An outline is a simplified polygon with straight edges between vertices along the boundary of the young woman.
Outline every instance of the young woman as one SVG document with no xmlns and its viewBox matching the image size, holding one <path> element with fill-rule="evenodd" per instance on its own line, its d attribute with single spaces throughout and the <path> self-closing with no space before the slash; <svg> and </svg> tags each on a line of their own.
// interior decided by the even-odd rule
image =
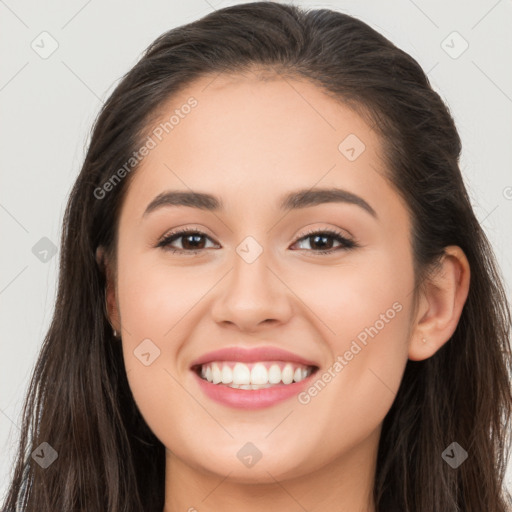
<svg viewBox="0 0 512 512">
<path fill-rule="evenodd" d="M 301 511 L 505 512 L 510 502 L 503 485 L 512 402 L 510 386 L 510 312 L 489 242 L 475 217 L 457 164 L 462 145 L 451 115 L 416 61 L 360 20 L 329 10 L 304 10 L 291 5 L 263 2 L 225 8 L 159 37 L 111 95 L 98 118 L 83 167 L 70 196 L 64 220 L 59 287 L 54 317 L 35 369 L 26 404 L 18 456 L 4 510 L 115 512 L 150 511 Z"/>
</svg>

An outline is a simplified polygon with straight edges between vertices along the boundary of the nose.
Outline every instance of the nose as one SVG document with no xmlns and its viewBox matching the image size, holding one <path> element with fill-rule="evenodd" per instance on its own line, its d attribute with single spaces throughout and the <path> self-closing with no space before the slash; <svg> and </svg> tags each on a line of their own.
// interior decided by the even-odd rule
<svg viewBox="0 0 512 512">
<path fill-rule="evenodd" d="M 282 276 L 269 266 L 269 262 L 264 251 L 254 262 L 248 263 L 238 256 L 235 257 L 232 269 L 225 278 L 220 286 L 212 308 L 212 316 L 214 321 L 225 326 L 235 326 L 238 330 L 246 332 L 255 332 L 267 326 L 273 328 L 288 322 L 292 314 L 292 300 L 293 294 L 286 285 Z"/>
</svg>

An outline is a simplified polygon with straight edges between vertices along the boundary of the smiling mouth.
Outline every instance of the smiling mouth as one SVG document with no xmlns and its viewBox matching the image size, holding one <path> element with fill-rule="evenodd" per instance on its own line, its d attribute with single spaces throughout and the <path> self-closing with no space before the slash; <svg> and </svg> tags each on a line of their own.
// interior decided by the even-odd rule
<svg viewBox="0 0 512 512">
<path fill-rule="evenodd" d="M 238 389 L 251 390 L 263 389 L 273 387 L 286 386 L 291 384 L 300 382 L 307 378 L 318 370 L 318 366 L 308 366 L 293 362 L 275 361 L 266 361 L 247 363 L 232 361 L 214 361 L 194 366 L 192 369 L 200 378 L 212 384 Z"/>
</svg>

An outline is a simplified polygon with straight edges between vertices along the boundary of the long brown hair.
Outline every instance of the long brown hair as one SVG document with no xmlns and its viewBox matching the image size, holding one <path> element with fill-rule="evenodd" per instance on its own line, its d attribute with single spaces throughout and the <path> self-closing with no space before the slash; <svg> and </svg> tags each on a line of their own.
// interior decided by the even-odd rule
<svg viewBox="0 0 512 512">
<path fill-rule="evenodd" d="M 407 204 L 412 221 L 412 246 L 418 285 L 450 244 L 460 246 L 472 267 L 469 294 L 453 337 L 433 356 L 423 361 L 408 361 L 399 391 L 382 427 L 373 497 L 378 511 L 430 512 L 434 511 L 505 512 L 512 496 L 504 491 L 504 474 L 510 446 L 509 433 L 512 403 L 509 375 L 512 368 L 510 340 L 510 311 L 492 249 L 472 210 L 458 164 L 461 142 L 451 115 L 418 63 L 365 23 L 345 14 L 326 9 L 312 10 L 271 2 L 258 2 L 225 8 L 161 35 L 121 81 L 103 107 L 96 122 L 85 161 L 71 193 L 63 221 L 58 292 L 54 315 L 35 367 L 25 403 L 20 443 L 4 510 L 49 511 L 125 512 L 160 511 L 164 505 L 165 449 L 146 424 L 136 406 L 127 381 L 120 344 L 114 342 L 105 310 L 105 272 L 95 259 L 96 247 L 103 246 L 114 260 L 120 205 L 136 166 L 101 198 L 97 192 L 127 161 L 148 134 L 149 122 L 167 100 L 198 77 L 226 72 L 244 72 L 252 68 L 265 69 L 277 74 L 309 80 L 337 99 L 360 112 L 385 140 L 385 160 L 390 180 Z M 468 452 L 468 459 L 455 469 L 443 460 L 443 451 L 455 441 Z M 30 455 L 44 441 L 58 453 L 57 459 L 44 470 Z"/>
</svg>

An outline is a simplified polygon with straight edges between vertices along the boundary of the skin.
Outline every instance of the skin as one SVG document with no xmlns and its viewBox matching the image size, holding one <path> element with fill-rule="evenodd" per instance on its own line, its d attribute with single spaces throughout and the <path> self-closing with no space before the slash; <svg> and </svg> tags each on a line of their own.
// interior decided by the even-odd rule
<svg viewBox="0 0 512 512">
<path fill-rule="evenodd" d="M 224 75 L 199 79 L 160 110 L 164 121 L 192 95 L 199 103 L 144 159 L 133 177 L 120 213 L 117 268 L 109 267 L 107 297 L 111 323 L 120 332 L 130 387 L 143 417 L 166 448 L 166 511 L 300 511 L 376 511 L 371 497 L 381 425 L 394 400 L 408 359 L 421 360 L 432 356 L 450 337 L 458 322 L 469 287 L 469 266 L 461 248 L 449 246 L 439 270 L 419 293 L 417 308 L 413 308 L 414 275 L 410 235 L 411 222 L 402 199 L 384 176 L 380 137 L 355 113 L 309 82 L 287 79 L 262 80 L 256 76 Z M 229 346 L 278 346 L 317 362 L 320 375 L 349 349 L 352 341 L 398 301 L 402 308 L 332 380 L 305 405 L 294 398 L 260 410 L 238 410 L 212 401 L 202 392 L 189 368 L 192 360 L 209 351 Z M 377 219 L 356 204 L 326 203 L 283 214 L 277 206 L 282 195 L 295 189 L 324 187 L 341 187 L 363 198 L 376 211 Z M 222 198 L 226 211 L 212 212 L 184 206 L 165 206 L 142 218 L 144 210 L 156 195 L 170 189 L 211 193 Z M 189 227 L 206 233 L 199 255 L 170 253 L 156 243 L 173 229 Z M 361 245 L 322 256 L 307 232 L 335 228 Z M 357 159 L 350 162 L 337 148 L 347 134 L 355 134 L 367 146 Z M 160 349 L 160 356 L 147 367 L 132 353 L 146 337 Z M 235 250 L 246 236 L 252 236 L 264 250 L 250 265 Z M 261 451 L 262 458 L 249 469 L 235 455 L 249 441 Z M 175 249 L 191 250 L 184 236 L 171 243 Z M 341 245 L 334 239 L 326 239 L 334 250 Z"/>
</svg>

